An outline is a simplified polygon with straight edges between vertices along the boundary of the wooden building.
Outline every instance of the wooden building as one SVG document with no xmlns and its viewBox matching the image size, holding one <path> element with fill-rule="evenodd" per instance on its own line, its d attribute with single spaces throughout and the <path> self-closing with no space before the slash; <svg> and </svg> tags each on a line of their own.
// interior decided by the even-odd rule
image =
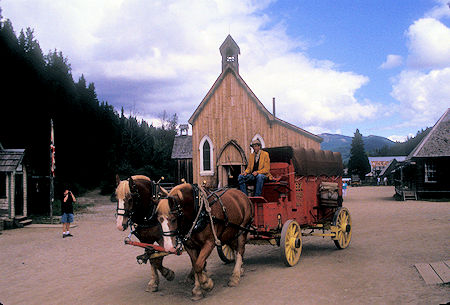
<svg viewBox="0 0 450 305">
<path fill-rule="evenodd" d="M 4 224 L 11 227 L 14 222 L 17 225 L 29 224 L 30 220 L 26 221 L 28 211 L 27 198 L 27 175 L 26 168 L 23 162 L 25 151 L 24 149 L 4 149 L 0 143 L 0 229 L 2 229 Z"/>
<path fill-rule="evenodd" d="M 188 124 L 180 124 L 180 135 L 175 136 L 173 145 L 171 158 L 177 162 L 177 166 L 176 171 L 174 175 L 176 184 L 181 183 L 182 179 L 188 183 L 193 183 L 192 158 L 192 136 L 188 135 Z"/>
<path fill-rule="evenodd" d="M 398 162 L 404 161 L 406 158 L 406 156 L 385 156 L 383 157 L 368 157 L 371 168 L 370 174 L 375 178 L 381 176 L 381 172 L 388 166 L 390 165 L 393 160 L 395 160 Z"/>
<path fill-rule="evenodd" d="M 450 166 L 450 107 L 447 110 L 429 132 L 407 157 L 405 161 L 400 163 L 395 169 L 394 178 L 396 192 L 402 199 L 433 198 L 450 198 L 450 177 L 448 173 Z"/>
<path fill-rule="evenodd" d="M 239 74 L 239 62 L 238 57 L 240 53 L 239 47 L 229 34 L 219 49 L 222 59 L 222 72 L 190 118 L 189 122 L 192 126 L 192 145 L 193 183 L 200 183 L 204 181 L 211 186 L 220 186 L 235 185 L 239 174 L 247 165 L 247 157 L 250 152 L 250 142 L 257 138 L 262 142 L 262 148 L 289 145 L 295 148 L 300 147 L 319 150 L 322 138 L 278 118 L 272 113 L 268 111 L 252 91 Z"/>
</svg>

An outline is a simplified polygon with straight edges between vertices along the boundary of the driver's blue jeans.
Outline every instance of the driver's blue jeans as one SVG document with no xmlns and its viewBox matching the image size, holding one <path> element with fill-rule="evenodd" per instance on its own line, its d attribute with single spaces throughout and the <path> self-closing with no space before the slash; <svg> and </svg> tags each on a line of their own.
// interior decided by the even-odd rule
<svg viewBox="0 0 450 305">
<path fill-rule="evenodd" d="M 254 196 L 261 196 L 264 182 L 267 178 L 266 176 L 262 174 L 257 174 L 259 175 L 255 176 L 251 174 L 244 175 L 240 174 L 238 178 L 239 187 L 242 192 L 247 195 L 247 184 L 249 183 L 251 184 L 256 182 Z"/>
</svg>

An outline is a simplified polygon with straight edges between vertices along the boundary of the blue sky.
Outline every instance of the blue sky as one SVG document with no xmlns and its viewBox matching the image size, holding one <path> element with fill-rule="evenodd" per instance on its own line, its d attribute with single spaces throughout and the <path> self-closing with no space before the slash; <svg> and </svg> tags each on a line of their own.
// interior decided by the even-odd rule
<svg viewBox="0 0 450 305">
<path fill-rule="evenodd" d="M 71 0 L 62 1 L 40 0 L 0 0 L 3 17 L 11 20 L 17 34 L 23 28 L 32 27 L 44 53 L 56 48 L 68 57 L 75 81 L 83 72 L 88 82 L 95 82 L 99 99 L 114 105 L 118 110 L 123 106 L 127 114 L 133 114 L 157 125 L 162 112 L 177 113 L 180 123 L 185 123 L 206 94 L 221 71 L 219 46 L 230 33 L 240 47 L 240 74 L 269 111 L 274 96 L 277 100 L 277 117 L 315 133 L 329 132 L 352 136 L 357 127 L 363 135 L 378 135 L 401 140 L 428 126 L 432 126 L 450 105 L 450 0 L 360 0 L 239 1 L 235 0 L 221 1 Z"/>
</svg>

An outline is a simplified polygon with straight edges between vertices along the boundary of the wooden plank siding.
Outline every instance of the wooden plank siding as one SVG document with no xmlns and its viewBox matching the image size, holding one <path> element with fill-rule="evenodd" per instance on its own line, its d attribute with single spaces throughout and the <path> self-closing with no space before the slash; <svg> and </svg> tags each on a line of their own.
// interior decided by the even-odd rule
<svg viewBox="0 0 450 305">
<path fill-rule="evenodd" d="M 441 193 L 450 194 L 450 177 L 447 169 L 450 168 L 450 157 L 430 157 L 426 158 L 415 158 L 411 159 L 415 162 L 408 165 L 402 170 L 405 172 L 402 183 L 415 192 L 419 193 L 419 197 L 426 197 L 426 193 Z M 436 171 L 435 175 L 436 177 L 436 182 L 425 182 L 425 162 L 431 162 L 435 165 Z"/>
<path fill-rule="evenodd" d="M 249 145 L 253 137 L 258 134 L 262 137 L 267 147 L 271 147 L 289 145 L 295 147 L 300 147 L 316 149 L 320 149 L 320 138 L 306 132 L 302 133 L 300 129 L 283 121 L 269 117 L 267 110 L 263 111 L 263 107 L 242 79 L 231 70 L 223 71 L 205 99 L 196 111 L 190 121 L 192 125 L 193 167 L 193 177 L 194 183 L 200 183 L 205 180 L 209 186 L 217 186 L 218 180 L 218 163 L 219 153 L 223 150 L 221 161 L 228 159 L 234 164 L 239 161 L 245 166 L 245 162 L 236 149 L 225 149 L 224 145 L 233 140 L 244 152 L 247 157 L 251 151 Z M 205 135 L 209 137 L 213 144 L 214 176 L 200 176 L 200 153 L 199 146 L 200 142 Z"/>
</svg>

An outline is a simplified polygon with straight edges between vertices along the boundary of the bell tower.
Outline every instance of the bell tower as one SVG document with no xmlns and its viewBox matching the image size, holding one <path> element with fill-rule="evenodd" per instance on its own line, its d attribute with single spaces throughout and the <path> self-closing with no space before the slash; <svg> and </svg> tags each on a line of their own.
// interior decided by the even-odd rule
<svg viewBox="0 0 450 305">
<path fill-rule="evenodd" d="M 222 57 L 222 72 L 229 66 L 239 74 L 239 70 L 238 55 L 240 54 L 240 50 L 238 45 L 237 44 L 230 35 L 228 35 L 225 40 L 222 44 L 219 49 Z"/>
</svg>

